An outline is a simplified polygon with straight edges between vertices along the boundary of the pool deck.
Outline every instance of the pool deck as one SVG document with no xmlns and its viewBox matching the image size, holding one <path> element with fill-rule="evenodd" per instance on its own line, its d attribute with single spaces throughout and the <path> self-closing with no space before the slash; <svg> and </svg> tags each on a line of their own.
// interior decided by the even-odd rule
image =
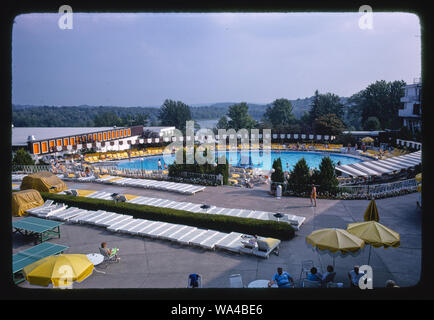
<svg viewBox="0 0 434 320">
<path fill-rule="evenodd" d="M 121 263 L 112 264 L 103 270 L 106 274 L 95 272 L 87 279 L 81 283 L 74 284 L 74 288 L 185 288 L 188 274 L 199 273 L 203 275 L 203 286 L 207 288 L 227 288 L 229 284 L 229 275 L 240 273 L 245 285 L 256 279 L 271 279 L 278 267 L 282 267 L 292 275 L 297 283 L 300 276 L 302 260 L 313 260 L 320 271 L 324 272 L 328 264 L 332 264 L 332 258 L 327 255 L 320 255 L 305 244 L 305 237 L 315 230 L 328 227 L 345 228 L 348 223 L 362 221 L 364 212 L 369 203 L 369 200 L 318 200 L 317 208 L 311 207 L 309 199 L 303 198 L 284 197 L 279 200 L 268 194 L 268 185 L 247 189 L 227 186 L 219 187 L 208 187 L 203 191 L 193 196 L 129 187 L 123 187 L 90 183 L 66 182 L 69 188 L 106 191 L 131 194 L 229 207 L 283 212 L 306 217 L 306 220 L 294 239 L 282 242 L 279 256 L 273 255 L 266 259 L 220 251 L 212 251 L 180 245 L 169 242 L 113 233 L 99 227 L 66 224 L 61 226 L 61 238 L 49 241 L 71 247 L 66 253 L 86 253 L 98 252 L 98 245 L 104 241 L 111 247 L 120 247 Z M 401 246 L 397 248 L 372 248 L 371 263 L 374 275 L 374 287 L 384 287 L 386 280 L 393 279 L 401 287 L 417 285 L 421 270 L 421 212 L 416 206 L 419 192 L 398 197 L 376 200 L 381 223 L 401 234 Z M 358 257 L 335 258 L 336 281 L 349 286 L 347 272 L 355 265 L 367 264 L 369 250 L 364 250 Z M 13 253 L 31 247 L 32 243 L 24 241 L 18 234 L 13 236 Z M 19 287 L 33 287 L 26 282 L 22 282 Z"/>
</svg>

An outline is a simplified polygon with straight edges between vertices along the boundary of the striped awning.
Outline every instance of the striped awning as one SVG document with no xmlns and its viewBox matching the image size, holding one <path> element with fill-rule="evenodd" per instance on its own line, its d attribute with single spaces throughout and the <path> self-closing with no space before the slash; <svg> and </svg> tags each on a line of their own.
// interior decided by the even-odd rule
<svg viewBox="0 0 434 320">
<path fill-rule="evenodd" d="M 375 160 L 367 161 L 346 165 L 337 166 L 336 169 L 346 174 L 354 177 L 369 176 L 378 176 L 384 174 L 391 173 L 395 171 L 399 171 L 403 169 L 407 169 L 415 166 L 421 164 L 421 152 L 420 151 L 410 154 L 381 160 Z"/>
</svg>

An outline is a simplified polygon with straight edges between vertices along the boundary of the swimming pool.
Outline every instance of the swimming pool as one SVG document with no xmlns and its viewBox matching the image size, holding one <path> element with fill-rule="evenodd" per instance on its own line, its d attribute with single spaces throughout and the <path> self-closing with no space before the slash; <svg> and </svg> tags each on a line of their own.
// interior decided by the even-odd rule
<svg viewBox="0 0 434 320">
<path fill-rule="evenodd" d="M 226 157 L 231 165 L 236 166 L 258 168 L 269 170 L 272 168 L 273 161 L 280 157 L 282 162 L 282 169 L 287 171 L 292 170 L 294 166 L 303 156 L 309 167 L 318 169 L 322 158 L 325 156 L 329 156 L 335 165 L 341 164 L 342 165 L 355 163 L 364 161 L 355 157 L 344 155 L 315 152 L 285 151 L 273 151 L 238 151 L 218 152 L 219 157 L 226 153 Z M 175 155 L 171 155 L 167 156 L 155 156 L 144 158 L 140 158 L 118 162 L 118 168 L 127 169 L 131 169 L 154 170 L 158 169 L 158 160 L 161 160 L 162 165 L 169 165 L 173 163 L 175 159 Z"/>
</svg>

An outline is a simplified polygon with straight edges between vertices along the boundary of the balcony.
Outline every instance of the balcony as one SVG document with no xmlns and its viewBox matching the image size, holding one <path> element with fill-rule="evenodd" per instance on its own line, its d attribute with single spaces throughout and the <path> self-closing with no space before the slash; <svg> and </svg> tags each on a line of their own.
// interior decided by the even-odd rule
<svg viewBox="0 0 434 320">
<path fill-rule="evenodd" d="M 398 116 L 401 117 L 421 118 L 421 114 L 415 114 L 412 106 L 411 108 L 407 108 L 398 110 Z"/>
<path fill-rule="evenodd" d="M 420 100 L 420 96 L 418 95 L 411 95 L 407 96 L 401 97 L 400 102 L 406 103 L 411 102 L 419 102 Z"/>
</svg>

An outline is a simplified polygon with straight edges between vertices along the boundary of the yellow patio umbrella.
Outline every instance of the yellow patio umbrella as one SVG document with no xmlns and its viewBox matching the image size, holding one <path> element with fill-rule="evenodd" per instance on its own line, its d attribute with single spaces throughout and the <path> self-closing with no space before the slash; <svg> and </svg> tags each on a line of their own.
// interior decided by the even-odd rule
<svg viewBox="0 0 434 320">
<path fill-rule="evenodd" d="M 306 237 L 306 242 L 311 245 L 318 250 L 329 254 L 333 256 L 333 266 L 334 264 L 334 259 L 336 255 L 341 255 L 354 254 L 356 253 L 365 246 L 365 242 L 361 239 L 357 237 L 343 229 L 331 228 L 327 228 L 314 231 Z"/>
<path fill-rule="evenodd" d="M 372 246 L 377 248 L 380 247 L 388 248 L 389 247 L 398 247 L 400 244 L 400 235 L 396 232 L 385 226 L 375 221 L 368 221 L 366 222 L 352 223 L 347 226 L 347 231 L 363 240 L 370 245 L 368 264 L 369 266 L 370 259 L 370 255 Z"/>
<path fill-rule="evenodd" d="M 365 143 L 370 143 L 374 142 L 374 139 L 370 137 L 364 137 L 364 138 L 360 140 Z"/>
<path fill-rule="evenodd" d="M 51 256 L 44 258 L 29 265 L 24 268 L 23 272 L 27 281 L 32 285 L 47 286 L 51 284 L 55 287 L 64 287 L 71 286 L 73 281 L 81 282 L 93 273 L 94 266 L 84 254 L 60 254 L 59 255 Z"/>
<path fill-rule="evenodd" d="M 378 210 L 376 205 L 375 200 L 371 200 L 364 214 L 364 221 L 374 221 L 378 222 L 379 220 Z"/>
</svg>

